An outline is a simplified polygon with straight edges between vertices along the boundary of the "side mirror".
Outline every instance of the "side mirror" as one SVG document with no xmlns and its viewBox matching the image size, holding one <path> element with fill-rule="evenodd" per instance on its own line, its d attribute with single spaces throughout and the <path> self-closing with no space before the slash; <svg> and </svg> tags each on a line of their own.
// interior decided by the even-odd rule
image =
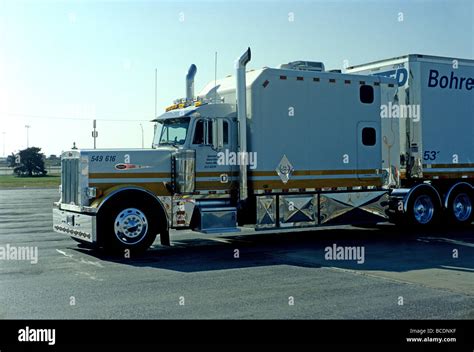
<svg viewBox="0 0 474 352">
<path fill-rule="evenodd" d="M 221 119 L 213 119 L 212 128 L 212 133 L 213 149 L 216 150 L 221 150 L 223 147 L 223 120 Z"/>
<path fill-rule="evenodd" d="M 153 136 L 153 140 L 152 143 L 151 148 L 156 148 L 154 147 L 158 145 L 158 143 L 155 143 L 156 139 L 157 136 L 156 136 L 158 125 L 158 123 L 155 123 L 153 128 L 154 128 Z"/>
</svg>

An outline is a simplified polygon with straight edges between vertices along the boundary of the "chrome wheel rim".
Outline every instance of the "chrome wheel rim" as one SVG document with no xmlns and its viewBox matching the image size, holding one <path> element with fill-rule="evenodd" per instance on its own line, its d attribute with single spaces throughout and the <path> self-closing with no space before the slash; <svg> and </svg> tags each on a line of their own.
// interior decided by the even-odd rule
<svg viewBox="0 0 474 352">
<path fill-rule="evenodd" d="M 125 244 L 136 244 L 140 242 L 145 236 L 147 232 L 148 228 L 148 222 L 146 217 L 144 213 L 138 209 L 134 208 L 127 208 L 120 212 L 116 217 L 114 224 L 114 229 L 115 235 L 119 241 Z"/>
<path fill-rule="evenodd" d="M 432 201 L 430 197 L 426 195 L 422 195 L 417 197 L 414 203 L 413 210 L 416 221 L 421 224 L 427 224 L 432 220 L 434 212 L 434 206 Z"/>
<path fill-rule="evenodd" d="M 465 221 L 469 219 L 472 213 L 472 203 L 470 198 L 467 194 L 463 193 L 459 193 L 455 198 L 453 202 L 453 212 L 454 216 L 457 221 Z"/>
</svg>

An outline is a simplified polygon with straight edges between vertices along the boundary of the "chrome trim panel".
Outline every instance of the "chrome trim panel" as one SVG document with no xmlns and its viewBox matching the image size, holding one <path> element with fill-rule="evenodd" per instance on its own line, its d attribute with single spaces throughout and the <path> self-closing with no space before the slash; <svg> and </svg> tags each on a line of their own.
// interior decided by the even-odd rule
<svg viewBox="0 0 474 352">
<path fill-rule="evenodd" d="M 256 197 L 257 215 L 256 224 L 256 228 L 259 229 L 269 228 L 273 228 L 277 226 L 277 205 L 276 196 L 275 195 L 271 196 L 260 196 Z"/>
<path fill-rule="evenodd" d="M 314 226 L 318 224 L 318 204 L 317 195 L 279 195 L 279 221 L 280 227 L 291 227 L 310 226 Z"/>
<path fill-rule="evenodd" d="M 235 207 L 204 207 L 199 209 L 200 211 L 200 231 L 204 233 L 236 232 L 241 231 L 237 227 L 237 212 Z"/>
<path fill-rule="evenodd" d="M 389 217 L 386 213 L 389 197 L 389 191 L 375 191 L 373 192 L 361 192 L 339 193 L 328 193 L 320 194 L 320 223 L 324 224 L 353 211 L 357 210 L 354 214 L 354 219 L 360 215 L 360 211 L 362 211 L 381 218 L 381 222 Z"/>
<path fill-rule="evenodd" d="M 89 159 L 88 155 L 81 154 L 79 158 L 79 178 L 78 182 L 79 186 L 78 193 L 79 204 L 85 206 L 90 205 L 90 199 L 87 193 L 87 190 L 89 186 Z"/>
<path fill-rule="evenodd" d="M 80 161 L 79 158 L 63 158 L 61 162 L 61 182 L 62 188 L 61 195 L 62 203 L 69 204 L 80 205 L 80 192 L 79 177 L 80 173 L 79 166 Z"/>
<path fill-rule="evenodd" d="M 61 233 L 91 243 L 97 243 L 96 217 L 88 214 L 80 214 L 53 208 L 53 228 L 55 232 Z"/>
<path fill-rule="evenodd" d="M 83 213 L 87 213 L 94 214 L 98 212 L 98 209 L 93 207 L 88 206 L 84 206 L 68 204 L 59 203 L 54 203 L 55 205 L 58 204 L 57 205 L 59 209 L 69 211 Z"/>
<path fill-rule="evenodd" d="M 175 187 L 176 187 L 175 191 L 181 194 L 186 193 L 190 193 L 194 192 L 195 186 L 195 178 L 196 180 L 195 171 L 195 150 L 178 150 L 174 155 L 174 166 L 175 168 L 174 173 Z"/>
</svg>

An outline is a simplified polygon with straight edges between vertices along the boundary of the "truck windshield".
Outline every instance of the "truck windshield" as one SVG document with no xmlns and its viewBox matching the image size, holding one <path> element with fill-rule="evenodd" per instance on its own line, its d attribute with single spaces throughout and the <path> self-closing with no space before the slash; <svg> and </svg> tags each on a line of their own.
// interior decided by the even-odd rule
<svg viewBox="0 0 474 352">
<path fill-rule="evenodd" d="M 185 143 L 188 128 L 190 119 L 188 118 L 180 118 L 178 119 L 173 119 L 167 120 L 161 123 L 162 124 L 161 133 L 157 131 L 155 138 L 154 145 L 181 145 Z"/>
</svg>

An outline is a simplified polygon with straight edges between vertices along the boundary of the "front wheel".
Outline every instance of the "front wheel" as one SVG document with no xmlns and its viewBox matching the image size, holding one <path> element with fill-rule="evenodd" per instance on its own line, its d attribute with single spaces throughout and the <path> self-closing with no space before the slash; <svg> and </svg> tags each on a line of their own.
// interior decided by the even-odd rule
<svg viewBox="0 0 474 352">
<path fill-rule="evenodd" d="M 129 201 L 116 203 L 108 209 L 102 214 L 100 214 L 99 225 L 100 234 L 104 239 L 104 249 L 109 250 L 113 252 L 127 254 L 127 251 L 135 253 L 140 253 L 146 251 L 153 243 L 159 230 L 156 216 L 154 217 L 150 206 L 136 201 Z"/>
</svg>

